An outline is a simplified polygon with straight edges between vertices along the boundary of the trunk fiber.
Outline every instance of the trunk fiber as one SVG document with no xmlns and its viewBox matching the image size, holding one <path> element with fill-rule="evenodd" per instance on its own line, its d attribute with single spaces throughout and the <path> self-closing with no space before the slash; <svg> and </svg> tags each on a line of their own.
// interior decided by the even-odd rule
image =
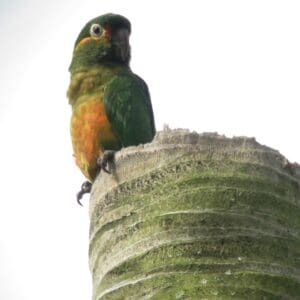
<svg viewBox="0 0 300 300">
<path fill-rule="evenodd" d="M 292 165 L 277 151 L 261 145 L 251 138 L 228 138 L 214 134 L 203 134 L 191 133 L 185 130 L 166 130 L 159 133 L 151 144 L 126 148 L 116 154 L 115 167 L 112 175 L 102 172 L 93 185 L 90 206 L 90 267 L 93 278 L 93 300 L 113 299 L 300 299 L 300 167 Z"/>
</svg>

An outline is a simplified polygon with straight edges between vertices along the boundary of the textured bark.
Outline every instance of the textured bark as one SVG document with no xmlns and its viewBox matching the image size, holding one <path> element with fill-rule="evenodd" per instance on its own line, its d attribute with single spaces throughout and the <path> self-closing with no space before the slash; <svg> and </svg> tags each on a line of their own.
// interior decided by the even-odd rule
<svg viewBox="0 0 300 300">
<path fill-rule="evenodd" d="M 229 139 L 215 134 L 199 134 L 181 130 L 166 130 L 159 133 L 151 144 L 124 149 L 116 154 L 115 170 L 113 175 L 101 173 L 93 186 L 90 207 L 91 228 L 90 233 L 90 266 L 93 277 L 93 299 L 296 299 L 300 299 L 300 168 L 289 164 L 279 152 L 257 143 L 254 139 L 241 137 Z"/>
</svg>

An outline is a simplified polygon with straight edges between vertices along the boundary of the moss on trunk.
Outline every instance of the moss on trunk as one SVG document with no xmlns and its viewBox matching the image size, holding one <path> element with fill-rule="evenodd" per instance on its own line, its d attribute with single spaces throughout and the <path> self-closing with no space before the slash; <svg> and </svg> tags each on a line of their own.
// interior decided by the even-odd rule
<svg viewBox="0 0 300 300">
<path fill-rule="evenodd" d="M 91 229 L 90 234 L 90 264 L 94 288 L 93 299 L 296 299 L 300 297 L 300 179 L 298 167 L 290 166 L 279 152 L 259 144 L 252 138 L 227 138 L 214 134 L 199 134 L 181 130 L 161 131 L 151 144 L 127 148 L 117 153 L 114 175 L 100 174 L 93 187 L 90 206 Z"/>
</svg>

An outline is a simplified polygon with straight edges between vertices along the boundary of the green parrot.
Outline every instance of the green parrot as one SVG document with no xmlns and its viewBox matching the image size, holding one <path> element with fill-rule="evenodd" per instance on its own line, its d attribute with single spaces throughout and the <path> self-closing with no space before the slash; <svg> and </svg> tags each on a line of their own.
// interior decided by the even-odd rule
<svg viewBox="0 0 300 300">
<path fill-rule="evenodd" d="M 147 85 L 141 78 L 132 72 L 129 66 L 130 54 L 129 36 L 131 31 L 131 24 L 126 18 L 120 15 L 110 13 L 95 18 L 88 22 L 81 31 L 75 43 L 72 60 L 69 68 L 71 78 L 67 94 L 72 110 L 70 129 L 73 149 L 76 163 L 89 181 L 84 182 L 77 196 L 78 204 L 84 193 L 90 192 L 92 183 L 101 169 L 109 173 L 109 165 L 113 160 L 114 152 L 124 147 L 150 142 L 155 134 L 155 126 L 152 106 Z"/>
</svg>

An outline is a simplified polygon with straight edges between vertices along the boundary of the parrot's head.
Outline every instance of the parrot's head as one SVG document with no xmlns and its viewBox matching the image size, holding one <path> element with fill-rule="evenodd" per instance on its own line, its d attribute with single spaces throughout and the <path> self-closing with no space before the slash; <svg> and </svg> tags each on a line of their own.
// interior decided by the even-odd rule
<svg viewBox="0 0 300 300">
<path fill-rule="evenodd" d="M 131 24 L 126 18 L 120 15 L 109 13 L 93 19 L 87 23 L 81 31 L 75 43 L 74 48 L 72 61 L 70 67 L 70 72 L 84 68 L 104 64 L 121 64 L 128 65 L 130 60 L 130 52 L 129 37 L 131 30 Z"/>
</svg>

